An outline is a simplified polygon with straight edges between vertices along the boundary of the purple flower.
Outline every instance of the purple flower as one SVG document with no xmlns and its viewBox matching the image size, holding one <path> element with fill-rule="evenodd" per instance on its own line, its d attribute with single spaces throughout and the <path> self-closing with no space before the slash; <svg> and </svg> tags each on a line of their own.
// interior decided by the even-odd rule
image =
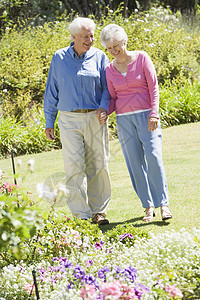
<svg viewBox="0 0 200 300">
<path fill-rule="evenodd" d="M 52 271 L 55 272 L 59 272 L 60 271 L 60 267 L 58 266 L 54 266 Z"/>
<path fill-rule="evenodd" d="M 135 294 L 139 300 L 142 299 L 143 292 L 149 293 L 150 291 L 151 290 L 147 287 L 141 284 L 137 284 L 134 289 L 135 293 Z"/>
<path fill-rule="evenodd" d="M 105 266 L 98 271 L 98 276 L 99 278 L 104 280 L 105 283 L 106 281 L 106 274 L 104 273 L 112 271 L 107 267 Z"/>
<path fill-rule="evenodd" d="M 147 293 L 150 293 L 150 289 L 147 287 L 139 283 L 139 284 L 136 285 L 143 291 Z"/>
<path fill-rule="evenodd" d="M 100 240 L 100 242 L 96 242 L 94 246 L 96 247 L 94 248 L 101 250 L 104 243 L 104 241 Z"/>
<path fill-rule="evenodd" d="M 157 281 L 155 285 L 153 286 L 158 285 L 162 288 L 164 288 L 164 285 L 161 280 L 157 277 L 156 276 Z"/>
<path fill-rule="evenodd" d="M 73 263 L 67 260 L 67 258 L 61 258 L 59 259 L 60 261 L 60 271 L 62 272 L 66 272 L 66 269 L 73 269 L 74 267 Z"/>
<path fill-rule="evenodd" d="M 134 237 L 132 234 L 126 233 L 122 235 L 120 235 L 119 240 L 121 241 L 128 237 L 128 238 L 133 239 Z"/>
<path fill-rule="evenodd" d="M 98 289 L 99 286 L 97 282 L 96 281 L 96 277 L 92 274 L 91 273 L 84 276 L 86 277 L 84 279 L 86 284 L 91 285 L 95 285 Z"/>
<path fill-rule="evenodd" d="M 70 281 L 69 285 L 68 283 L 67 289 L 70 289 L 74 287 L 74 282 Z"/>
<path fill-rule="evenodd" d="M 67 257 L 61 257 L 60 255 L 59 261 L 61 262 L 65 262 L 67 259 Z"/>
<path fill-rule="evenodd" d="M 58 281 L 54 279 L 52 275 L 51 277 L 51 281 L 52 283 L 56 283 Z"/>
<path fill-rule="evenodd" d="M 86 267 L 89 267 L 93 265 L 93 260 L 88 260 L 86 263 Z"/>
<path fill-rule="evenodd" d="M 116 273 L 116 277 L 119 278 L 119 273 L 122 271 L 120 267 L 119 266 L 115 266 L 114 269 Z"/>
<path fill-rule="evenodd" d="M 102 249 L 102 245 L 98 242 L 95 243 L 95 248 L 101 250 Z"/>
<path fill-rule="evenodd" d="M 112 250 L 111 252 L 112 248 L 108 249 L 110 248 L 106 248 L 106 251 L 104 252 L 108 253 L 112 253 Z"/>
<path fill-rule="evenodd" d="M 137 276 L 137 269 L 136 269 L 131 266 L 127 268 L 125 268 L 122 272 L 122 274 L 134 283 L 135 280 Z"/>
<path fill-rule="evenodd" d="M 74 267 L 73 263 L 67 260 L 67 261 L 64 262 L 65 269 L 66 268 L 72 269 Z"/>
<path fill-rule="evenodd" d="M 38 271 L 41 273 L 39 274 L 44 274 L 48 271 L 42 268 L 41 267 Z"/>
<path fill-rule="evenodd" d="M 58 258 L 57 257 L 53 257 L 52 259 L 53 263 L 54 261 L 58 261 Z"/>
<path fill-rule="evenodd" d="M 143 292 L 141 289 L 136 286 L 134 289 L 135 293 L 135 295 L 138 297 L 136 298 L 140 300 L 142 298 Z"/>
<path fill-rule="evenodd" d="M 85 273 L 84 269 L 80 268 L 82 267 L 78 265 L 76 265 L 74 271 L 74 277 L 77 279 L 84 279 L 85 275 Z"/>
</svg>

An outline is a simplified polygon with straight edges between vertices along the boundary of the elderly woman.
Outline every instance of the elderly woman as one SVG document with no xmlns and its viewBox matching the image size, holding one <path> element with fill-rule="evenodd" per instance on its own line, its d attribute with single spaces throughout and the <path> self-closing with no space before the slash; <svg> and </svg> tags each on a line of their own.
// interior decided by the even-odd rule
<svg viewBox="0 0 200 300">
<path fill-rule="evenodd" d="M 115 24 L 110 24 L 103 28 L 101 35 L 101 41 L 103 45 L 115 59 L 106 67 L 106 76 L 108 88 L 111 96 L 111 100 L 109 110 L 109 115 L 115 110 L 117 121 L 117 129 L 119 139 L 126 162 L 133 186 L 146 212 L 143 221 L 152 221 L 155 214 L 154 208 L 160 207 L 162 220 L 166 220 L 173 217 L 169 209 L 168 190 L 162 156 L 162 142 L 161 129 L 159 119 L 159 93 L 156 72 L 153 64 L 147 53 L 143 51 L 128 51 L 126 47 L 128 38 L 126 33 L 123 28 Z"/>
</svg>

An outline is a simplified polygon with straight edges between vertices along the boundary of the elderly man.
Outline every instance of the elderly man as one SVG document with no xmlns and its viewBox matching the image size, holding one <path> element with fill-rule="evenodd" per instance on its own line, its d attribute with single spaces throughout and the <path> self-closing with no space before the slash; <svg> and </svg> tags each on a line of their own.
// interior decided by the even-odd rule
<svg viewBox="0 0 200 300">
<path fill-rule="evenodd" d="M 56 51 L 52 59 L 47 80 L 44 101 L 44 111 L 46 122 L 46 128 L 45 132 L 48 139 L 54 140 L 54 124 L 59 110 L 58 124 L 60 129 L 60 135 L 62 146 L 64 165 L 66 176 L 66 186 L 69 192 L 67 196 L 67 202 L 73 216 L 83 219 L 87 219 L 91 218 L 94 223 L 101 225 L 110 223 L 106 218 L 106 211 L 110 200 L 111 194 L 110 180 L 108 171 L 109 149 L 109 143 L 107 121 L 107 113 L 110 100 L 110 96 L 107 87 L 105 73 L 105 69 L 109 62 L 105 54 L 100 50 L 93 47 L 95 23 L 91 19 L 78 17 L 69 26 L 69 30 L 73 41 L 70 46 Z"/>
</svg>

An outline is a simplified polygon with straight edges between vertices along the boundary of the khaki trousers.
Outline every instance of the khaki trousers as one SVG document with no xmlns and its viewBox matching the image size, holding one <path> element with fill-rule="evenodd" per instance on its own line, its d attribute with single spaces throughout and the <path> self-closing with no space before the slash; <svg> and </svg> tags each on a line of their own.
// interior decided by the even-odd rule
<svg viewBox="0 0 200 300">
<path fill-rule="evenodd" d="M 86 113 L 66 112 L 60 111 L 58 123 L 60 130 L 60 136 L 62 144 L 62 148 L 65 172 L 66 174 L 66 186 L 69 192 L 67 199 L 67 203 L 72 213 L 72 215 L 78 218 L 85 219 L 93 217 L 95 213 L 101 213 L 105 215 L 111 196 L 111 188 L 108 168 L 109 154 L 109 145 L 108 128 L 107 124 L 101 125 L 96 117 L 96 112 L 94 111 Z"/>
</svg>

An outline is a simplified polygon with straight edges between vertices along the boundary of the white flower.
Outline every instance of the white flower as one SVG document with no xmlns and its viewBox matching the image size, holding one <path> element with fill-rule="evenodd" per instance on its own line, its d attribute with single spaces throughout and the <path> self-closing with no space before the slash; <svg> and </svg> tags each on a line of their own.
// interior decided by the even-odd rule
<svg viewBox="0 0 200 300">
<path fill-rule="evenodd" d="M 33 172 L 34 168 L 35 161 L 34 160 L 34 159 L 30 159 L 28 162 L 28 166 L 30 171 Z"/>
<path fill-rule="evenodd" d="M 58 192 L 60 192 L 65 195 L 71 193 L 69 191 L 64 184 L 60 183 L 58 186 Z"/>
<path fill-rule="evenodd" d="M 22 163 L 22 159 L 18 159 L 17 163 L 18 167 L 21 167 Z"/>
<path fill-rule="evenodd" d="M 55 200 L 58 193 L 58 190 L 56 189 L 55 188 L 52 192 L 49 187 L 49 186 L 42 183 L 37 183 L 36 188 L 38 196 L 41 200 L 43 197 L 44 199 L 53 201 Z"/>
<path fill-rule="evenodd" d="M 3 176 L 3 172 L 0 168 L 0 180 L 1 180 Z"/>
<path fill-rule="evenodd" d="M 37 193 L 39 198 L 41 199 L 43 196 L 43 188 L 44 184 L 42 183 L 37 183 L 36 188 Z"/>
</svg>

